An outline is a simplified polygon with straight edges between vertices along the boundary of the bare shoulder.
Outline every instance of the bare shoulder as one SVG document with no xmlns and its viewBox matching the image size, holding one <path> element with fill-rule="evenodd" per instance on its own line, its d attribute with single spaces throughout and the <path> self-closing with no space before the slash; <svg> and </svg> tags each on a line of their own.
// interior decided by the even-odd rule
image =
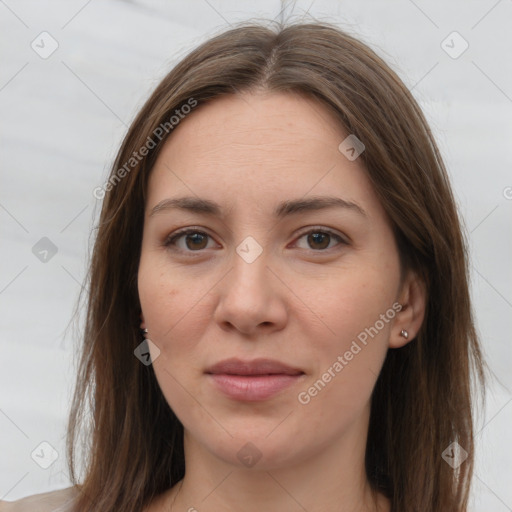
<svg viewBox="0 0 512 512">
<path fill-rule="evenodd" d="M 7 501 L 0 501 L 0 512 L 73 512 L 72 504 L 74 499 L 80 490 L 75 486 L 67 488 L 33 495 L 11 502 Z"/>
</svg>

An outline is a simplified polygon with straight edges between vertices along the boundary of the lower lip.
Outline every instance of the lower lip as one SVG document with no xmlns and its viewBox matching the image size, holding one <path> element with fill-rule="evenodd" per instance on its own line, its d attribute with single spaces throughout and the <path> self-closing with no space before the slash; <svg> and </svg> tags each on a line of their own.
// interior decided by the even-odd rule
<svg viewBox="0 0 512 512">
<path fill-rule="evenodd" d="M 270 398 L 285 389 L 293 385 L 299 380 L 302 374 L 296 375 L 279 374 L 267 375 L 244 376 L 225 374 L 210 374 L 210 376 L 218 388 L 231 399 L 245 401 L 262 401 Z"/>
</svg>

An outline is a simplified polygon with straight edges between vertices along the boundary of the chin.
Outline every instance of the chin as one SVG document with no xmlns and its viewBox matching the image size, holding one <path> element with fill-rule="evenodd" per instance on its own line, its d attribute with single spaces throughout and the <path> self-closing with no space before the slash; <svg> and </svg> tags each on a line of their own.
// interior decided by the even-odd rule
<svg viewBox="0 0 512 512">
<path fill-rule="evenodd" d="M 304 436 L 299 436 L 297 431 L 289 428 L 278 429 L 279 421 L 262 421 L 259 427 L 253 423 L 244 425 L 239 422 L 237 428 L 226 425 L 231 436 L 224 431 L 224 435 L 212 437 L 213 430 L 189 433 L 191 442 L 197 441 L 201 444 L 215 457 L 230 465 L 241 469 L 269 471 L 296 465 L 302 460 L 315 453 L 318 449 L 313 438 L 309 446 Z"/>
</svg>

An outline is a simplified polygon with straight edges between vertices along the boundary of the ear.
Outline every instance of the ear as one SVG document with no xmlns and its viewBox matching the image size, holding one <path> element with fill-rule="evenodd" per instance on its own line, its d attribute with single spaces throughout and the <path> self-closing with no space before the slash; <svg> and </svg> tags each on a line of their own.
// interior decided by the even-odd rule
<svg viewBox="0 0 512 512">
<path fill-rule="evenodd" d="M 393 329 L 390 337 L 389 344 L 389 348 L 399 348 L 405 345 L 416 337 L 420 329 L 424 319 L 426 303 L 426 286 L 422 279 L 413 271 L 408 271 L 401 288 L 398 301 L 402 306 L 402 309 L 397 313 Z M 406 338 L 401 332 L 408 333 Z"/>
<path fill-rule="evenodd" d="M 146 327 L 143 314 L 142 313 L 141 311 L 140 317 L 141 323 L 140 322 L 140 327 L 142 330 L 146 329 Z"/>
</svg>

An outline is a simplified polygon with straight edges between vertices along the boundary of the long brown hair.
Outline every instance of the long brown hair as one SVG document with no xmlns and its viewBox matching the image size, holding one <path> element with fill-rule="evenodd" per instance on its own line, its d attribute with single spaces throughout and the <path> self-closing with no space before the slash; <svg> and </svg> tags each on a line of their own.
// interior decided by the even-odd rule
<svg viewBox="0 0 512 512">
<path fill-rule="evenodd" d="M 485 383 L 484 365 L 472 317 L 469 291 L 466 246 L 444 164 L 431 132 L 418 104 L 394 71 L 368 46 L 336 27 L 325 23 L 305 23 L 285 26 L 241 25 L 210 39 L 184 58 L 161 82 L 132 123 L 118 153 L 109 181 L 103 189 L 104 200 L 90 267 L 86 323 L 76 388 L 69 420 L 67 444 L 71 481 L 77 485 L 75 468 L 80 426 L 84 427 L 83 450 L 85 472 L 77 502 L 77 511 L 140 512 L 154 497 L 171 487 L 184 476 L 183 428 L 160 391 L 152 366 L 144 366 L 134 355 L 134 350 L 141 342 L 137 274 L 141 245 L 147 180 L 157 155 L 174 128 L 171 118 L 176 111 L 187 113 L 183 105 L 202 104 L 224 95 L 259 89 L 278 92 L 296 92 L 318 100 L 336 115 L 343 130 L 358 137 L 366 147 L 361 157 L 375 190 L 392 223 L 404 268 L 414 269 L 424 280 L 427 292 L 426 316 L 418 336 L 403 348 L 389 350 L 373 393 L 366 454 L 367 477 L 373 488 L 389 496 L 393 512 L 466 512 L 474 461 L 474 411 L 472 382 Z M 455 441 L 468 453 L 468 459 L 455 470 L 443 460 L 442 452 Z"/>
</svg>

